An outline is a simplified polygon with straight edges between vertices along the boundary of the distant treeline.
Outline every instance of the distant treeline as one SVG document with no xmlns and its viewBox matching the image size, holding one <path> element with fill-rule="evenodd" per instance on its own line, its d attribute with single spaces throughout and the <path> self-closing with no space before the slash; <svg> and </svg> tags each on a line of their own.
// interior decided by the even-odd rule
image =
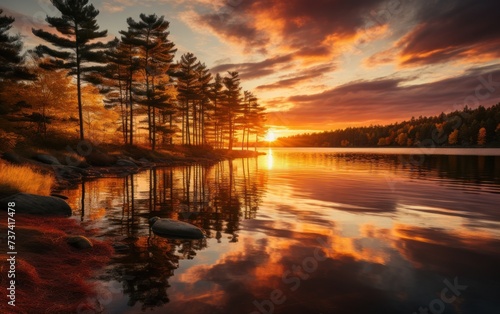
<svg viewBox="0 0 500 314">
<path fill-rule="evenodd" d="M 412 118 L 408 121 L 382 126 L 378 125 L 374 126 L 349 128 L 341 130 L 302 134 L 278 139 L 276 146 L 305 147 L 364 147 L 387 146 L 413 146 L 428 147 L 451 146 L 500 146 L 500 103 L 488 108 L 481 106 L 473 110 L 467 107 L 460 111 L 455 111 L 447 114 L 443 113 L 437 116 Z"/>
</svg>

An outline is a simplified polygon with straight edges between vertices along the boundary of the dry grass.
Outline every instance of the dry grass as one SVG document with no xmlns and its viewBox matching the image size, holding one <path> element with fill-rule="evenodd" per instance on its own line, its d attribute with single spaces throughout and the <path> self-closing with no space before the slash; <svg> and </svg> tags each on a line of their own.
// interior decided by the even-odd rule
<svg viewBox="0 0 500 314">
<path fill-rule="evenodd" d="M 46 174 L 42 174 L 34 170 L 28 166 L 15 166 L 0 162 L 0 195 L 11 195 L 20 192 L 43 195 L 50 195 L 51 188 L 55 181 L 53 176 Z"/>
</svg>

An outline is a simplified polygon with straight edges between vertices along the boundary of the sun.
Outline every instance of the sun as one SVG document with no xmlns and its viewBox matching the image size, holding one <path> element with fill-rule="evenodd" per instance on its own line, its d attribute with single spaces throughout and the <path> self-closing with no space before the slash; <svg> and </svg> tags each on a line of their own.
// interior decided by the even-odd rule
<svg viewBox="0 0 500 314">
<path fill-rule="evenodd" d="M 276 140 L 276 136 L 274 132 L 272 130 L 268 130 L 267 135 L 266 133 L 265 140 L 268 142 L 272 142 Z"/>
</svg>

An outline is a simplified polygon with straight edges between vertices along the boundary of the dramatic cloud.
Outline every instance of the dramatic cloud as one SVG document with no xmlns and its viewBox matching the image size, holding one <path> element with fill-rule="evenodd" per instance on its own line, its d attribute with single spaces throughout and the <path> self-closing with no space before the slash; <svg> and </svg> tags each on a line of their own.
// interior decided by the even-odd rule
<svg viewBox="0 0 500 314">
<path fill-rule="evenodd" d="M 103 1 L 102 6 L 102 10 L 106 12 L 112 13 L 116 13 L 121 12 L 127 8 L 136 6 L 140 5 L 141 6 L 150 7 L 153 5 L 166 4 L 172 1 L 166 0 L 112 0 L 110 1 Z"/>
<path fill-rule="evenodd" d="M 407 119 L 412 116 L 427 115 L 436 115 L 443 111 L 448 112 L 463 108 L 466 104 L 470 107 L 476 107 L 481 104 L 487 106 L 500 101 L 500 66 L 495 66 L 471 69 L 465 72 L 462 76 L 429 83 L 409 85 L 409 79 L 395 78 L 383 78 L 369 81 L 363 80 L 353 82 L 316 94 L 291 96 L 283 101 L 295 104 L 291 109 L 285 112 L 273 113 L 269 118 L 270 123 L 290 125 L 303 125 L 306 120 L 310 128 L 323 129 L 329 124 L 354 124 L 358 125 L 374 123 L 380 123 L 380 119 L 387 121 L 393 121 Z"/>
<path fill-rule="evenodd" d="M 239 71 L 241 79 L 251 79 L 260 77 L 272 74 L 277 71 L 291 66 L 293 59 L 292 55 L 284 55 L 282 56 L 278 56 L 271 58 L 258 62 L 251 62 L 236 64 L 222 64 L 212 68 L 211 71 L 214 73 L 221 73 L 229 71 Z"/>
<path fill-rule="evenodd" d="M 324 74 L 333 71 L 336 67 L 333 65 L 325 65 L 323 66 L 318 66 L 307 69 L 302 71 L 300 75 L 295 75 L 290 77 L 290 75 L 285 76 L 280 80 L 276 82 L 269 84 L 261 85 L 256 88 L 258 90 L 267 90 L 272 89 L 287 88 L 297 86 L 311 81 L 312 80 L 318 80 L 322 78 Z"/>
<path fill-rule="evenodd" d="M 488 106 L 499 100 L 498 91 L 489 91 L 489 97 L 466 98 L 474 94 L 479 75 L 493 74 L 493 80 L 500 81 L 496 68 L 484 68 L 500 58 L 500 2 L 485 0 L 421 0 L 289 0 L 112 0 L 95 2 L 102 15 L 98 16 L 99 25 L 109 30 L 110 38 L 126 26 L 125 20 L 129 16 L 137 16 L 140 12 L 164 15 L 172 21 L 171 30 L 172 38 L 181 51 L 191 51 L 205 62 L 213 72 L 225 75 L 227 71 L 239 71 L 244 89 L 254 89 L 261 102 L 268 107 L 268 123 L 277 127 L 291 127 L 298 130 L 317 130 L 377 123 L 383 124 L 420 115 L 431 115 L 460 108 L 467 104 L 472 107 L 482 104 Z M 25 39 L 25 48 L 33 48 L 41 40 L 31 35 L 31 27 L 48 29 L 45 18 L 59 13 L 48 1 L 42 1 L 26 11 L 17 2 L 5 3 L 6 13 L 16 17 L 15 28 Z M 476 67 L 476 71 L 465 71 L 469 67 Z"/>
<path fill-rule="evenodd" d="M 365 63 L 372 65 L 388 63 L 395 61 L 402 65 L 412 66 L 441 63 L 459 59 L 466 59 L 472 61 L 494 60 L 500 56 L 500 20 L 497 15 L 500 10 L 500 1 L 457 0 L 444 2 L 436 1 L 422 1 L 418 6 L 413 28 L 401 38 L 394 43 L 394 47 L 376 54 L 369 58 Z"/>
<path fill-rule="evenodd" d="M 335 49 L 338 42 L 355 37 L 361 28 L 365 26 L 370 10 L 376 9 L 385 1 L 381 0 L 372 1 L 368 0 L 338 1 L 320 0 L 316 1 L 300 0 L 293 0 L 285 2 L 277 0 L 258 0 L 254 1 L 237 1 L 238 5 L 221 7 L 219 11 L 207 13 L 198 13 L 197 22 L 204 27 L 208 27 L 217 35 L 231 42 L 242 44 L 249 51 L 256 51 L 265 52 L 273 46 L 282 51 L 293 51 L 303 56 L 314 57 L 329 57 Z"/>
</svg>

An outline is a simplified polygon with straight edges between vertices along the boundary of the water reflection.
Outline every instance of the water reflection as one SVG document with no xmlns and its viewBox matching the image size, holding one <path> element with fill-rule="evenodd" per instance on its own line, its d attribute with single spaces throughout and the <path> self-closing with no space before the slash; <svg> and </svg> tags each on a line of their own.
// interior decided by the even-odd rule
<svg viewBox="0 0 500 314">
<path fill-rule="evenodd" d="M 122 178 L 107 178 L 85 183 L 81 190 L 67 190 L 78 217 L 87 228 L 95 228 L 97 235 L 115 241 L 118 254 L 101 280 L 116 282 L 122 289 L 104 309 L 111 313 L 169 312 L 190 313 L 261 313 L 272 309 L 275 313 L 412 313 L 436 303 L 447 279 L 468 287 L 450 303 L 444 303 L 443 313 L 496 313 L 500 308 L 497 298 L 500 276 L 497 266 L 500 262 L 500 156 L 427 156 L 417 162 L 418 156 L 316 151 L 273 150 L 258 159 L 233 160 L 214 165 L 155 169 Z M 151 235 L 146 222 L 151 215 L 188 221 L 204 229 L 209 236 L 203 240 L 164 239 Z M 271 302 L 274 290 L 282 293 L 277 297 Z"/>
<path fill-rule="evenodd" d="M 151 234 L 147 222 L 150 217 L 157 216 L 182 220 L 196 225 L 204 230 L 208 239 L 213 239 L 220 243 L 237 243 L 241 219 L 254 219 L 261 202 L 267 180 L 267 173 L 258 170 L 258 159 L 244 159 L 219 163 L 214 166 L 197 165 L 188 167 L 158 168 L 120 178 L 106 178 L 82 183 L 80 189 L 65 191 L 70 197 L 70 205 L 76 210 L 75 214 L 87 228 L 98 230 L 99 235 L 112 240 L 119 254 L 112 264 L 112 268 L 104 279 L 119 282 L 123 287 L 123 293 L 128 296 L 127 305 L 133 308 L 137 305 L 141 309 L 157 307 L 169 302 L 167 290 L 170 286 L 169 279 L 179 266 L 179 260 L 192 260 L 199 251 L 207 247 L 207 239 L 199 240 L 187 240 L 159 238 Z"/>
</svg>

